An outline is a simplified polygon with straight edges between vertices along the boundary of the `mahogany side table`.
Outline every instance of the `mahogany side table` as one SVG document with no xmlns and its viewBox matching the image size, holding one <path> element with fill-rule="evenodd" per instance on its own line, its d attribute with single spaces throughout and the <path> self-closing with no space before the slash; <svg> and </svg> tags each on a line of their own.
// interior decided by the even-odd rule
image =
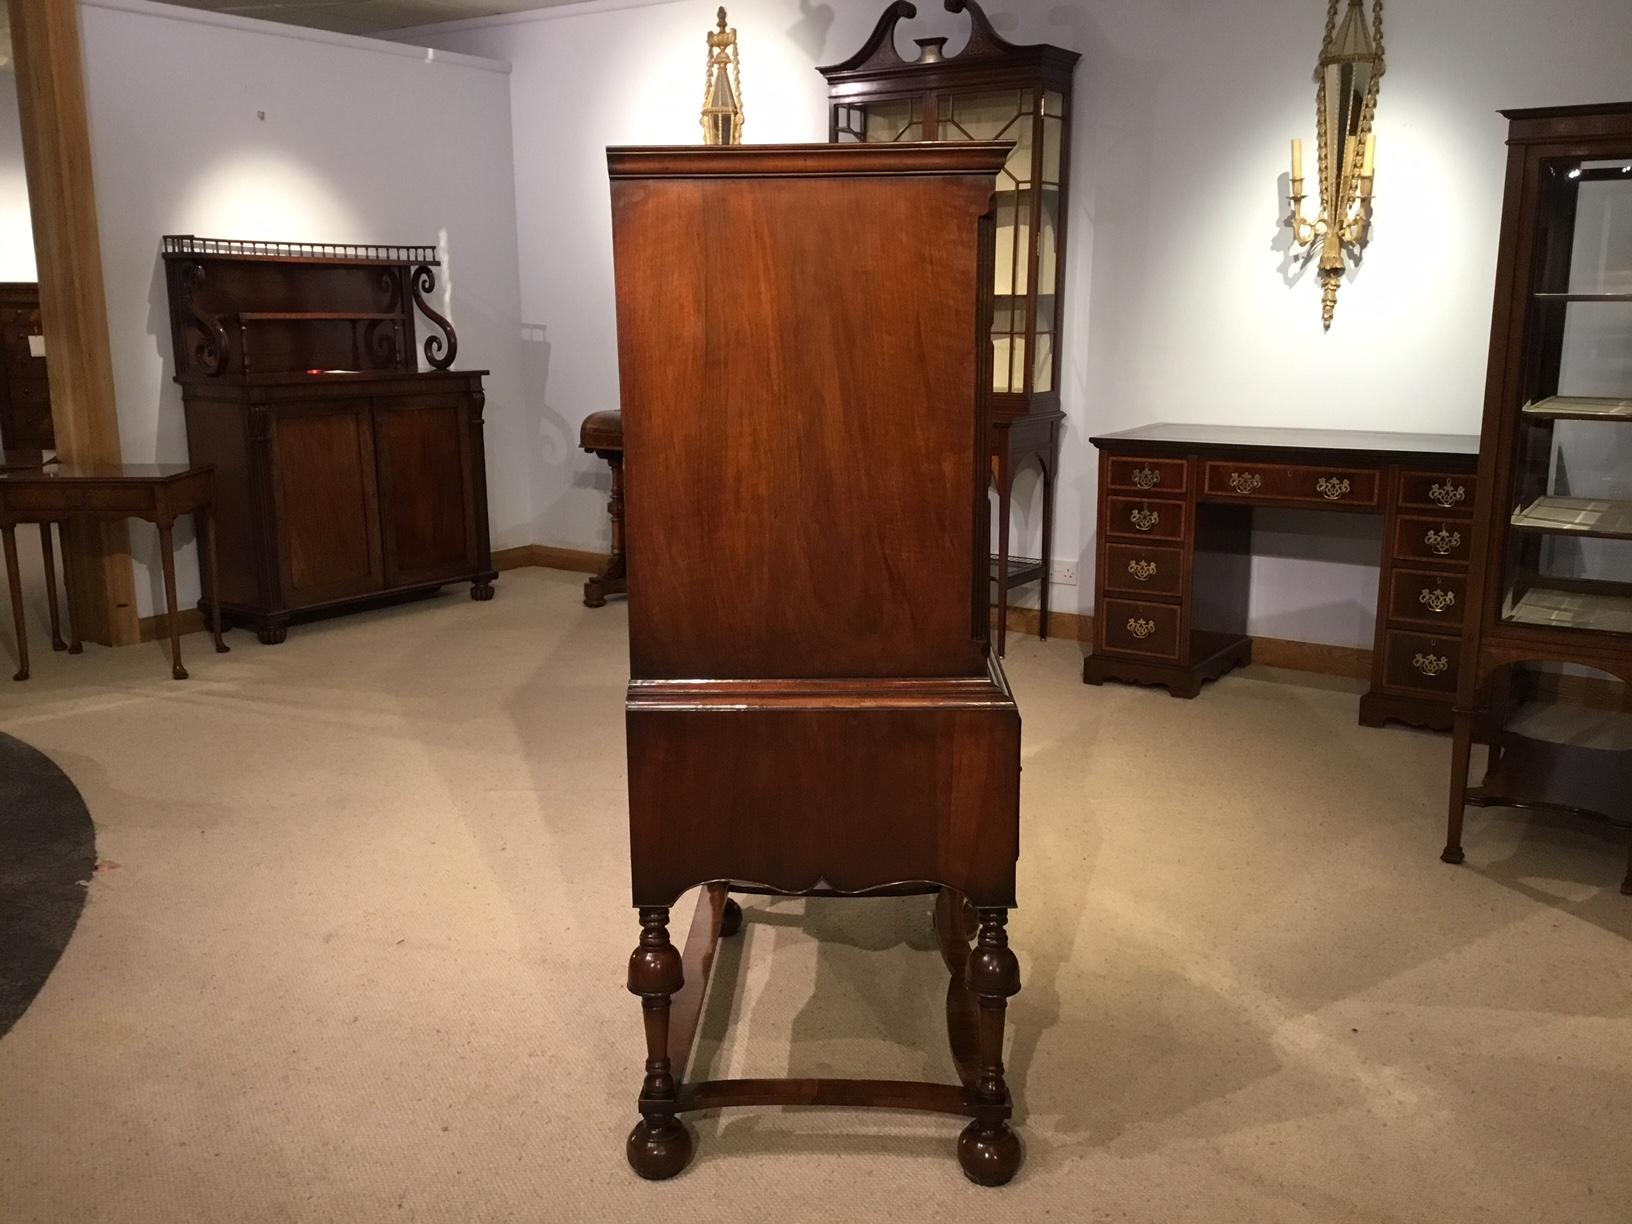
<svg viewBox="0 0 1632 1224">
<path fill-rule="evenodd" d="M 186 513 L 194 516 L 205 563 L 203 569 L 210 596 L 211 626 L 216 652 L 225 653 L 216 588 L 215 536 L 210 520 L 214 468 L 183 465 L 80 465 L 56 463 L 36 468 L 16 468 L 0 471 L 0 540 L 3 544 L 20 664 L 14 680 L 27 680 L 30 670 L 14 528 L 21 523 L 58 524 L 80 520 L 138 517 L 157 526 L 160 538 L 173 678 L 186 679 L 188 674 L 181 661 L 172 530 L 175 520 Z M 60 647 L 55 614 L 55 582 L 48 542 L 46 552 L 55 649 Z M 72 578 L 69 582 L 70 654 L 82 649 L 73 612 Z"/>
<path fill-rule="evenodd" d="M 593 608 L 605 606 L 607 596 L 627 594 L 627 564 L 625 551 L 623 489 L 624 457 L 622 413 L 618 409 L 593 413 L 582 422 L 580 438 L 580 448 L 608 462 L 611 474 L 608 508 L 612 531 L 611 553 L 605 568 L 585 582 L 584 604 Z"/>
</svg>

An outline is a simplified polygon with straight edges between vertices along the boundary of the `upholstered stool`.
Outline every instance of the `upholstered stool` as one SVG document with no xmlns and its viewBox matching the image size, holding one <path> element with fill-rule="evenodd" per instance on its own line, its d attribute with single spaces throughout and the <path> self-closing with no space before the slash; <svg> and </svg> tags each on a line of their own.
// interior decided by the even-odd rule
<svg viewBox="0 0 1632 1224">
<path fill-rule="evenodd" d="M 608 509 L 612 528 L 611 556 L 602 571 L 585 582 L 584 602 L 587 607 L 603 607 L 607 596 L 627 594 L 626 562 L 624 548 L 622 479 L 623 475 L 623 428 L 620 410 L 594 412 L 582 422 L 580 437 L 581 448 L 600 457 L 610 465 L 611 481 Z"/>
</svg>

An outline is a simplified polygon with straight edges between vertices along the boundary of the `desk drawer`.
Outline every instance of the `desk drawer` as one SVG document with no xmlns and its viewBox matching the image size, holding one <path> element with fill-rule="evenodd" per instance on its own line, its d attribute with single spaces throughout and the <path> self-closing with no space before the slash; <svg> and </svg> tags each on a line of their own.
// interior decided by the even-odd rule
<svg viewBox="0 0 1632 1224">
<path fill-rule="evenodd" d="M 1178 548 L 1108 543 L 1106 547 L 1106 571 L 1102 578 L 1102 585 L 1107 589 L 1164 595 L 1177 595 L 1181 593 L 1183 549 Z"/>
<path fill-rule="evenodd" d="M 121 515 L 139 515 L 150 510 L 153 504 L 152 492 L 144 487 L 109 485 L 101 486 L 52 481 L 33 483 L 10 481 L 4 492 L 5 505 L 12 512 L 22 514 L 40 514 L 83 513 Z"/>
<path fill-rule="evenodd" d="M 1178 630 L 1180 610 L 1177 605 L 1107 598 L 1103 600 L 1097 614 L 1101 625 L 1100 639 L 1103 649 L 1120 653 L 1177 661 L 1179 655 Z"/>
<path fill-rule="evenodd" d="M 1393 556 L 1403 560 L 1424 560 L 1465 565 L 1469 558 L 1472 539 L 1472 523 L 1456 518 L 1411 516 L 1403 514 L 1397 517 Z"/>
<path fill-rule="evenodd" d="M 1108 488 L 1129 489 L 1179 495 L 1187 490 L 1188 463 L 1182 459 L 1148 459 L 1125 457 L 1109 457 L 1108 462 Z"/>
<path fill-rule="evenodd" d="M 1114 535 L 1175 541 L 1181 541 L 1186 538 L 1185 525 L 1186 505 L 1184 501 L 1110 496 L 1107 500 L 1107 534 Z"/>
<path fill-rule="evenodd" d="M 1453 695 L 1456 691 L 1460 649 L 1460 636 L 1442 636 L 1392 629 L 1387 632 L 1385 649 L 1384 682 L 1390 688 L 1443 695 Z"/>
<path fill-rule="evenodd" d="M 1403 472 L 1400 477 L 1399 504 L 1402 508 L 1472 514 L 1476 483 L 1474 475 L 1463 473 L 1442 474 L 1415 472 Z"/>
<path fill-rule="evenodd" d="M 1376 507 L 1379 501 L 1379 472 L 1374 469 L 1351 469 L 1225 461 L 1208 461 L 1202 489 L 1210 497 L 1282 504 Z"/>
<path fill-rule="evenodd" d="M 1462 624 L 1466 603 L 1467 577 L 1465 573 L 1395 568 L 1391 574 L 1386 614 L 1388 621 L 1408 621 L 1434 625 L 1437 632 L 1456 633 Z"/>
</svg>

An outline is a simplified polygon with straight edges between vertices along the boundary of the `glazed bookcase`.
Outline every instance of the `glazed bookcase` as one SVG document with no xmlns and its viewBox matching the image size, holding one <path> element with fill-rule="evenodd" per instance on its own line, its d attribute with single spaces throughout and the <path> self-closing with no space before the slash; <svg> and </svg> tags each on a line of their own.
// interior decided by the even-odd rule
<svg viewBox="0 0 1632 1224">
<path fill-rule="evenodd" d="M 1632 823 L 1632 757 L 1617 740 L 1568 743 L 1516 731 L 1503 716 L 1513 694 L 1529 687 L 1537 674 L 1609 677 L 1632 684 L 1632 103 L 1504 112 L 1510 123 L 1509 152 L 1481 454 L 1473 563 L 1475 605 L 1466 621 L 1455 733 L 1446 862 L 1462 862 L 1461 834 L 1464 804 L 1597 814 L 1619 824 Z M 1466 786 L 1472 741 L 1482 730 L 1491 740 L 1490 764 L 1481 785 Z M 1631 863 L 1621 891 L 1632 893 Z"/>
</svg>

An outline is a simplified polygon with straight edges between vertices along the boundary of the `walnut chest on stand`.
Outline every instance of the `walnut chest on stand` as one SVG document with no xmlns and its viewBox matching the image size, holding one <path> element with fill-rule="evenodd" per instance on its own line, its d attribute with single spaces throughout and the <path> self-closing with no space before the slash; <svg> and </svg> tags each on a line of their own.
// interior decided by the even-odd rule
<svg viewBox="0 0 1632 1224">
<path fill-rule="evenodd" d="M 643 1004 L 647 1058 L 628 1159 L 642 1177 L 672 1177 L 689 1163 L 693 1140 L 676 1115 L 726 1106 L 797 1104 L 921 1109 L 971 1117 L 956 1146 L 965 1173 L 985 1185 L 1009 1181 L 1022 1159 L 1001 1059 L 1006 1000 L 1019 990 L 1018 964 L 1004 933 L 1018 858 L 1020 716 L 988 641 L 987 437 L 990 388 L 990 331 L 993 183 L 1006 143 L 610 149 L 630 579 L 642 596 L 630 605 L 631 669 L 627 714 L 633 900 L 642 926 L 627 983 Z M 937 925 L 950 976 L 947 1011 L 957 1084 L 834 1079 L 688 1081 L 687 1066 L 715 944 L 743 921 L 730 892 L 819 897 L 937 893 Z M 692 888 L 704 888 L 684 955 L 670 942 L 669 908 Z"/>
</svg>

